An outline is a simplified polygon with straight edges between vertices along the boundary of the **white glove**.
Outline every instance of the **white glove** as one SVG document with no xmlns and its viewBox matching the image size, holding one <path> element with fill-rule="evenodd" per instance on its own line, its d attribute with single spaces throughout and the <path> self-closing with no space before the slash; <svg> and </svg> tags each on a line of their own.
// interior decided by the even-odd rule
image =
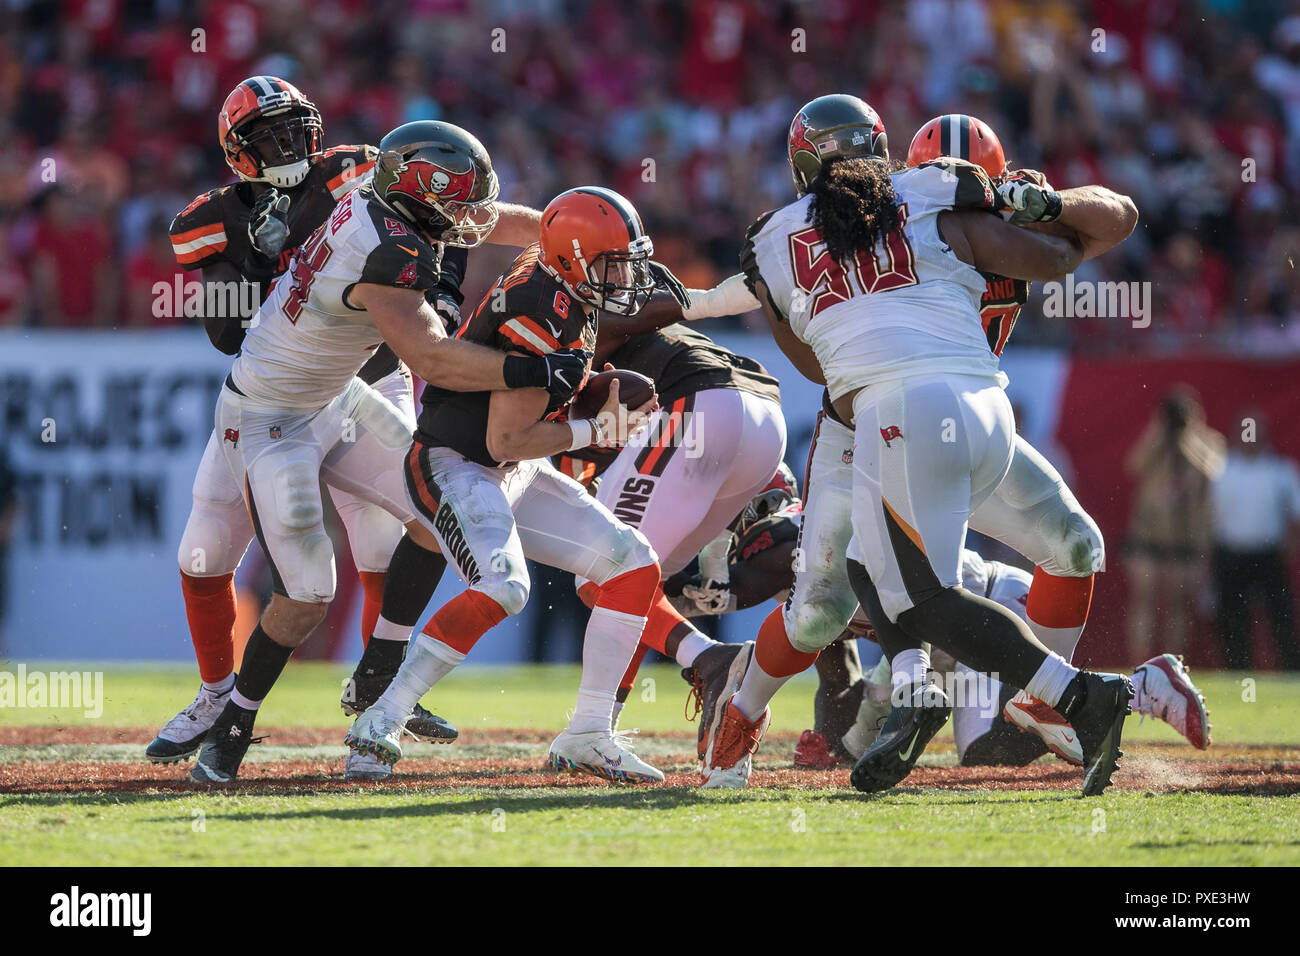
<svg viewBox="0 0 1300 956">
<path fill-rule="evenodd" d="M 1024 179 L 1016 179 L 1003 182 L 998 188 L 999 194 L 1003 201 L 1012 211 L 1010 221 L 1014 224 L 1021 224 L 1052 221 L 1060 216 L 1062 209 L 1062 201 L 1059 193 Z"/>
</svg>

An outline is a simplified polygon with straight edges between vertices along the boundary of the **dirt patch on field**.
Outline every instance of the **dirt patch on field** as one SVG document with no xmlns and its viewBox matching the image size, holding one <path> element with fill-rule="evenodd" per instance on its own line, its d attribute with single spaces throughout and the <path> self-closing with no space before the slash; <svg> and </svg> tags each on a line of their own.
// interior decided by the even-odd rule
<svg viewBox="0 0 1300 956">
<path fill-rule="evenodd" d="M 593 777 L 563 775 L 540 766 L 539 758 L 501 759 L 408 759 L 387 781 L 368 783 L 344 780 L 342 757 L 337 760 L 290 760 L 247 764 L 240 780 L 227 789 L 248 792 L 324 792 L 380 787 L 417 791 L 471 787 L 538 788 L 610 784 Z M 1260 795 L 1300 794 L 1300 763 L 1268 760 L 1241 760 L 1129 758 L 1116 778 L 1116 788 L 1156 793 L 1182 791 Z M 0 765 L 0 794 L 69 794 L 170 792 L 187 793 L 208 788 L 188 781 L 189 764 L 161 766 L 144 763 L 43 762 Z M 1037 763 L 1025 768 L 918 767 L 903 785 L 903 789 L 1014 790 L 1077 790 L 1081 773 L 1063 764 Z M 849 787 L 847 769 L 823 771 L 795 769 L 769 756 L 755 768 L 750 787 L 777 789 Z M 658 761 L 667 771 L 667 786 L 694 787 L 700 782 L 685 751 L 679 758 Z"/>
</svg>

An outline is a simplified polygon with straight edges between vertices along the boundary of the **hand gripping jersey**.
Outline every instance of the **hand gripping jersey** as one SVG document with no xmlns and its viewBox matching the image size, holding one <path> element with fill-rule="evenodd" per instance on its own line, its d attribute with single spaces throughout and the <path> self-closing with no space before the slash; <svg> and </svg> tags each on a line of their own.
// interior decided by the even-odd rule
<svg viewBox="0 0 1300 956">
<path fill-rule="evenodd" d="M 748 230 L 740 261 L 751 291 L 762 280 L 777 314 L 788 319 L 796 336 L 812 348 L 824 372 L 832 400 L 859 387 L 936 372 L 997 376 L 997 358 L 990 350 L 981 319 L 980 302 L 987 283 L 977 270 L 957 258 L 938 232 L 939 213 L 956 209 L 996 209 L 997 201 L 993 186 L 981 169 L 962 160 L 945 159 L 896 172 L 891 176 L 903 226 L 878 243 L 873 255 L 859 254 L 846 266 L 831 259 L 818 230 L 808 223 L 812 194 L 758 219 Z"/>
<path fill-rule="evenodd" d="M 169 230 L 177 260 L 186 271 L 206 268 L 224 262 L 234 266 L 247 281 L 260 283 L 263 297 L 268 294 L 272 279 L 286 270 L 294 251 L 324 223 L 338 201 L 370 178 L 377 152 L 373 146 L 339 146 L 326 150 L 313 165 L 302 185 L 283 192 L 291 198 L 288 214 L 289 237 L 275 267 L 265 275 L 252 265 L 253 257 L 248 235 L 249 214 L 256 200 L 252 184 L 243 182 L 223 186 L 199 196 L 175 217 Z M 452 249 L 444 258 L 439 290 L 460 299 L 459 287 L 466 263 L 466 249 Z M 359 374 L 370 384 L 397 370 L 397 357 L 383 344 Z M 233 332 L 242 337 L 242 329 Z"/>
<path fill-rule="evenodd" d="M 588 318 L 583 309 L 539 263 L 540 244 L 535 243 L 525 249 L 483 299 L 471 318 L 462 324 L 455 336 L 503 351 L 544 355 L 562 348 L 595 348 L 598 312 Z M 470 461 L 492 468 L 504 464 L 495 460 L 487 452 L 486 435 L 491 392 L 451 392 L 429 385 L 424 391 L 415 439 L 426 446 L 451 448 Z M 550 398 L 544 418 L 559 420 L 572 396 Z"/>
<path fill-rule="evenodd" d="M 369 313 L 348 303 L 348 292 L 361 282 L 427 291 L 439 284 L 442 249 L 429 244 L 378 202 L 368 184 L 344 196 L 324 223 L 293 253 L 287 270 L 276 281 L 251 326 L 230 374 L 238 392 L 256 401 L 292 409 L 320 408 L 339 395 L 383 341 Z"/>
</svg>

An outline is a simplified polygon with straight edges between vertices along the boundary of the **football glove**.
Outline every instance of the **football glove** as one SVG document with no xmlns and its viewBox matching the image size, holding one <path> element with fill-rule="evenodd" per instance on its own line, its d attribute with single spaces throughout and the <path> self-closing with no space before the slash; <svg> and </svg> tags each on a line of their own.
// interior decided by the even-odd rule
<svg viewBox="0 0 1300 956">
<path fill-rule="evenodd" d="M 685 287 L 675 276 L 667 266 L 652 260 L 649 264 L 649 272 L 656 288 L 668 291 L 683 309 L 689 308 L 691 301 L 690 297 Z"/>
<path fill-rule="evenodd" d="M 435 310 L 444 321 L 446 334 L 450 336 L 454 334 L 460 326 L 462 319 L 459 306 L 454 297 L 446 293 L 441 293 L 436 296 L 432 303 Z"/>
<path fill-rule="evenodd" d="M 289 229 L 287 218 L 291 199 L 274 188 L 268 188 L 257 200 L 252 208 L 248 225 L 248 238 L 253 249 L 261 256 L 268 260 L 277 260 L 289 237 Z"/>
<path fill-rule="evenodd" d="M 1038 185 L 1027 178 L 1009 178 L 998 187 L 999 194 L 1006 205 L 1011 211 L 1010 222 L 1018 225 L 1035 222 L 1049 222 L 1058 218 L 1062 210 L 1062 200 L 1059 193 L 1047 187 Z"/>
<path fill-rule="evenodd" d="M 731 596 L 728 582 L 721 582 L 707 579 L 697 584 L 688 584 L 682 587 L 682 595 L 692 601 L 703 615 L 719 615 L 726 612 L 730 604 Z"/>
</svg>

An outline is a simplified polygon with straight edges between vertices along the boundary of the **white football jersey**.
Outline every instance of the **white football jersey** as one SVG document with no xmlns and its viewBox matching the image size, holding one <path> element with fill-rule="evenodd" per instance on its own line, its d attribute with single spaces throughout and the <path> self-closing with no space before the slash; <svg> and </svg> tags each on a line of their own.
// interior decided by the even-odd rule
<svg viewBox="0 0 1300 956">
<path fill-rule="evenodd" d="M 830 257 L 819 230 L 809 224 L 810 194 L 757 220 L 748 232 L 741 262 L 751 291 L 761 279 L 778 313 L 787 318 L 795 335 L 812 348 L 820 363 L 833 400 L 859 387 L 932 373 L 984 374 L 999 381 L 998 360 L 990 351 L 981 320 L 980 303 L 987 282 L 975 268 L 957 258 L 938 232 L 939 213 L 958 208 L 996 209 L 996 192 L 980 168 L 960 160 L 941 160 L 891 174 L 903 227 L 878 243 L 873 255 L 859 254 L 847 269 Z"/>
<path fill-rule="evenodd" d="M 254 319 L 230 374 L 236 388 L 249 399 L 295 410 L 322 408 L 341 393 L 383 340 L 368 312 L 348 304 L 347 293 L 359 282 L 426 290 L 438 284 L 443 246 L 433 247 L 377 201 L 369 185 L 364 185 L 341 199 L 328 219 L 295 251 L 286 272 L 279 276 Z"/>
<path fill-rule="evenodd" d="M 962 587 L 971 592 L 995 602 L 1010 610 L 1022 619 L 1026 619 L 1026 601 L 1033 579 L 1031 573 L 1017 567 L 985 559 L 974 550 L 964 549 L 962 553 Z"/>
</svg>

